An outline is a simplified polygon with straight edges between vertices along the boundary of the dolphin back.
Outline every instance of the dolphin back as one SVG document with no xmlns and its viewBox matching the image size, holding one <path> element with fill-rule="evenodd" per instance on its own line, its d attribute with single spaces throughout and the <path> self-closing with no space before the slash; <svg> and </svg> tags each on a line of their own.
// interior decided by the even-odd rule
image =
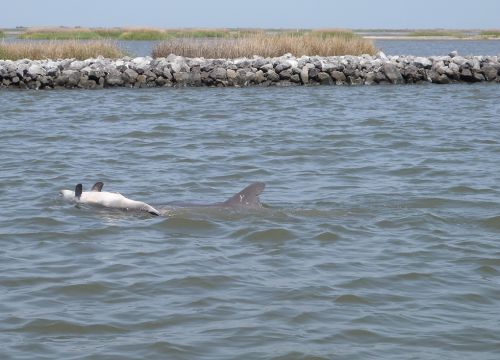
<svg viewBox="0 0 500 360">
<path fill-rule="evenodd" d="M 254 208 L 258 208 L 263 207 L 259 199 L 259 196 L 263 191 L 265 187 L 265 183 L 261 182 L 255 182 L 245 188 L 241 191 L 222 203 L 221 205 L 225 207 L 237 207 Z"/>
</svg>

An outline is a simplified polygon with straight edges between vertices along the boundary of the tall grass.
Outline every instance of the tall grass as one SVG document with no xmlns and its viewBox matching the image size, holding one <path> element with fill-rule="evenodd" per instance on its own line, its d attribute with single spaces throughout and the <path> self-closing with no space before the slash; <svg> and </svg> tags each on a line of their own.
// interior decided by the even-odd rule
<svg viewBox="0 0 500 360">
<path fill-rule="evenodd" d="M 415 37 L 451 37 L 462 38 L 466 36 L 464 32 L 456 30 L 450 30 L 437 29 L 433 30 L 419 30 L 413 31 L 408 33 L 408 36 Z"/>
<path fill-rule="evenodd" d="M 5 34 L 3 31 L 0 31 L 0 38 L 4 38 Z"/>
<path fill-rule="evenodd" d="M 29 59 L 54 59 L 75 58 L 81 60 L 89 58 L 94 58 L 100 55 L 107 58 L 116 58 L 123 57 L 125 54 L 119 49 L 117 45 L 111 42 L 99 40 L 89 41 L 65 40 L 63 41 L 33 42 L 18 42 L 10 43 L 0 42 L 0 59 L 8 60 Z"/>
<path fill-rule="evenodd" d="M 341 36 L 319 36 L 312 34 L 299 35 L 287 33 L 275 34 L 258 33 L 250 36 L 231 39 L 196 40 L 192 39 L 174 39 L 165 41 L 155 46 L 152 53 L 153 57 L 165 57 L 170 54 L 174 54 L 189 57 L 222 58 L 250 57 L 257 55 L 267 57 L 275 57 L 290 53 L 295 56 L 310 55 L 329 56 L 348 55 L 374 54 L 376 49 L 370 40 L 355 36 L 348 38 Z"/>
</svg>

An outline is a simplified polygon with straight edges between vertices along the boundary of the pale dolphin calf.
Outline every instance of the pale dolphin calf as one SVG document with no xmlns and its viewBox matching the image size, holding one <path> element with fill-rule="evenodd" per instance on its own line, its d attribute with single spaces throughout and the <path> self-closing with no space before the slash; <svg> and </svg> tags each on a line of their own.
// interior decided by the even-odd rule
<svg viewBox="0 0 500 360">
<path fill-rule="evenodd" d="M 143 211 L 157 216 L 161 213 L 159 211 L 150 205 L 143 202 L 129 199 L 119 193 L 107 192 L 102 192 L 103 182 L 97 182 L 89 192 L 85 191 L 82 191 L 82 184 L 76 184 L 75 191 L 69 190 L 61 190 L 60 193 L 65 200 L 73 201 L 79 203 L 94 205 L 97 205 L 109 208 L 115 208 L 124 210 Z"/>
</svg>

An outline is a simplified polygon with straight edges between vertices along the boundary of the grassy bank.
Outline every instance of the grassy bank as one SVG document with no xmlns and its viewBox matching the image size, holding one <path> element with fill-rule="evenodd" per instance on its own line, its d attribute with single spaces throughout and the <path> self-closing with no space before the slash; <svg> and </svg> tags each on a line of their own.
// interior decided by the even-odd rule
<svg viewBox="0 0 500 360">
<path fill-rule="evenodd" d="M 486 37 L 490 37 L 495 38 L 500 37 L 500 29 L 492 29 L 490 30 L 485 30 L 480 32 L 480 36 Z"/>
<path fill-rule="evenodd" d="M 0 31 L 0 38 L 4 38 L 5 34 L 3 31 Z"/>
<path fill-rule="evenodd" d="M 178 38 L 236 38 L 262 32 L 264 30 L 244 29 L 201 29 L 203 28 L 173 29 L 139 28 L 74 28 L 57 27 L 53 28 L 31 28 L 20 34 L 18 37 L 23 39 L 44 40 L 95 40 L 104 39 L 127 40 L 164 40 Z"/>
<path fill-rule="evenodd" d="M 32 60 L 39 59 L 55 59 L 74 58 L 82 60 L 89 58 L 94 58 L 100 55 L 107 58 L 118 58 L 125 55 L 121 49 L 115 43 L 100 40 L 88 41 L 66 40 L 64 41 L 36 42 L 0 43 L 0 59 L 7 60 L 15 60 L 27 58 Z"/>
<path fill-rule="evenodd" d="M 309 55 L 331 56 L 348 55 L 374 54 L 376 49 L 371 41 L 355 36 L 335 36 L 331 34 L 310 33 L 302 34 L 292 33 L 275 34 L 261 33 L 233 39 L 216 39 L 209 41 L 194 41 L 190 39 L 174 39 L 162 42 L 153 48 L 153 57 L 165 57 L 170 54 L 174 54 L 189 57 L 222 58 L 250 57 L 257 55 L 267 57 L 273 57 L 280 56 L 286 53 L 290 53 L 296 56 Z"/>
<path fill-rule="evenodd" d="M 447 30 L 437 29 L 435 30 L 420 30 L 412 31 L 408 33 L 408 36 L 413 37 L 447 37 L 460 38 L 464 38 L 467 36 L 464 32 L 456 30 Z"/>
</svg>

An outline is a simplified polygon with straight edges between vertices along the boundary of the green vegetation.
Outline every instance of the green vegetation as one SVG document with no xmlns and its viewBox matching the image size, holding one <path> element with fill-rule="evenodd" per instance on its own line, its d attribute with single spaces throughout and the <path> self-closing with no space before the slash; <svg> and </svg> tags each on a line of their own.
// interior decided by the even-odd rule
<svg viewBox="0 0 500 360">
<path fill-rule="evenodd" d="M 99 40 L 89 41 L 66 40 L 64 41 L 36 42 L 26 42 L 0 43 L 0 59 L 5 59 L 15 60 L 27 58 L 30 59 L 53 59 L 74 58 L 82 60 L 89 58 L 94 58 L 100 55 L 107 58 L 118 58 L 126 55 L 119 49 L 117 45 L 111 42 Z"/>
<path fill-rule="evenodd" d="M 236 38 L 220 38 L 203 41 L 193 41 L 189 38 L 175 39 L 164 41 L 155 46 L 152 53 L 153 57 L 165 57 L 170 54 L 174 54 L 189 57 L 224 58 L 250 57 L 257 55 L 267 57 L 275 57 L 290 53 L 296 56 L 309 55 L 329 56 L 348 55 L 375 54 L 376 50 L 372 41 L 354 35 L 348 38 L 343 35 L 335 36 L 331 34 L 321 36 L 308 32 L 304 34 L 290 33 L 279 33 L 275 34 L 263 32 Z"/>
<path fill-rule="evenodd" d="M 60 27 L 56 28 L 30 28 L 18 36 L 22 39 L 45 40 L 95 40 L 104 39 L 127 40 L 164 40 L 176 38 L 236 38 L 251 35 L 262 32 L 262 30 L 244 29 L 200 29 L 196 28 L 188 29 L 165 29 L 143 28 L 113 28 L 109 29 L 103 28 L 73 28 Z"/>
<path fill-rule="evenodd" d="M 0 38 L 4 38 L 5 34 L 3 31 L 0 31 Z"/>
<path fill-rule="evenodd" d="M 420 30 L 412 31 L 408 33 L 408 36 L 415 37 L 446 37 L 463 38 L 467 36 L 464 32 L 456 30 L 449 30 L 437 29 L 435 30 Z"/>
<path fill-rule="evenodd" d="M 480 36 L 485 37 L 500 37 L 500 29 L 492 29 L 490 30 L 485 30 L 480 32 Z"/>
</svg>

